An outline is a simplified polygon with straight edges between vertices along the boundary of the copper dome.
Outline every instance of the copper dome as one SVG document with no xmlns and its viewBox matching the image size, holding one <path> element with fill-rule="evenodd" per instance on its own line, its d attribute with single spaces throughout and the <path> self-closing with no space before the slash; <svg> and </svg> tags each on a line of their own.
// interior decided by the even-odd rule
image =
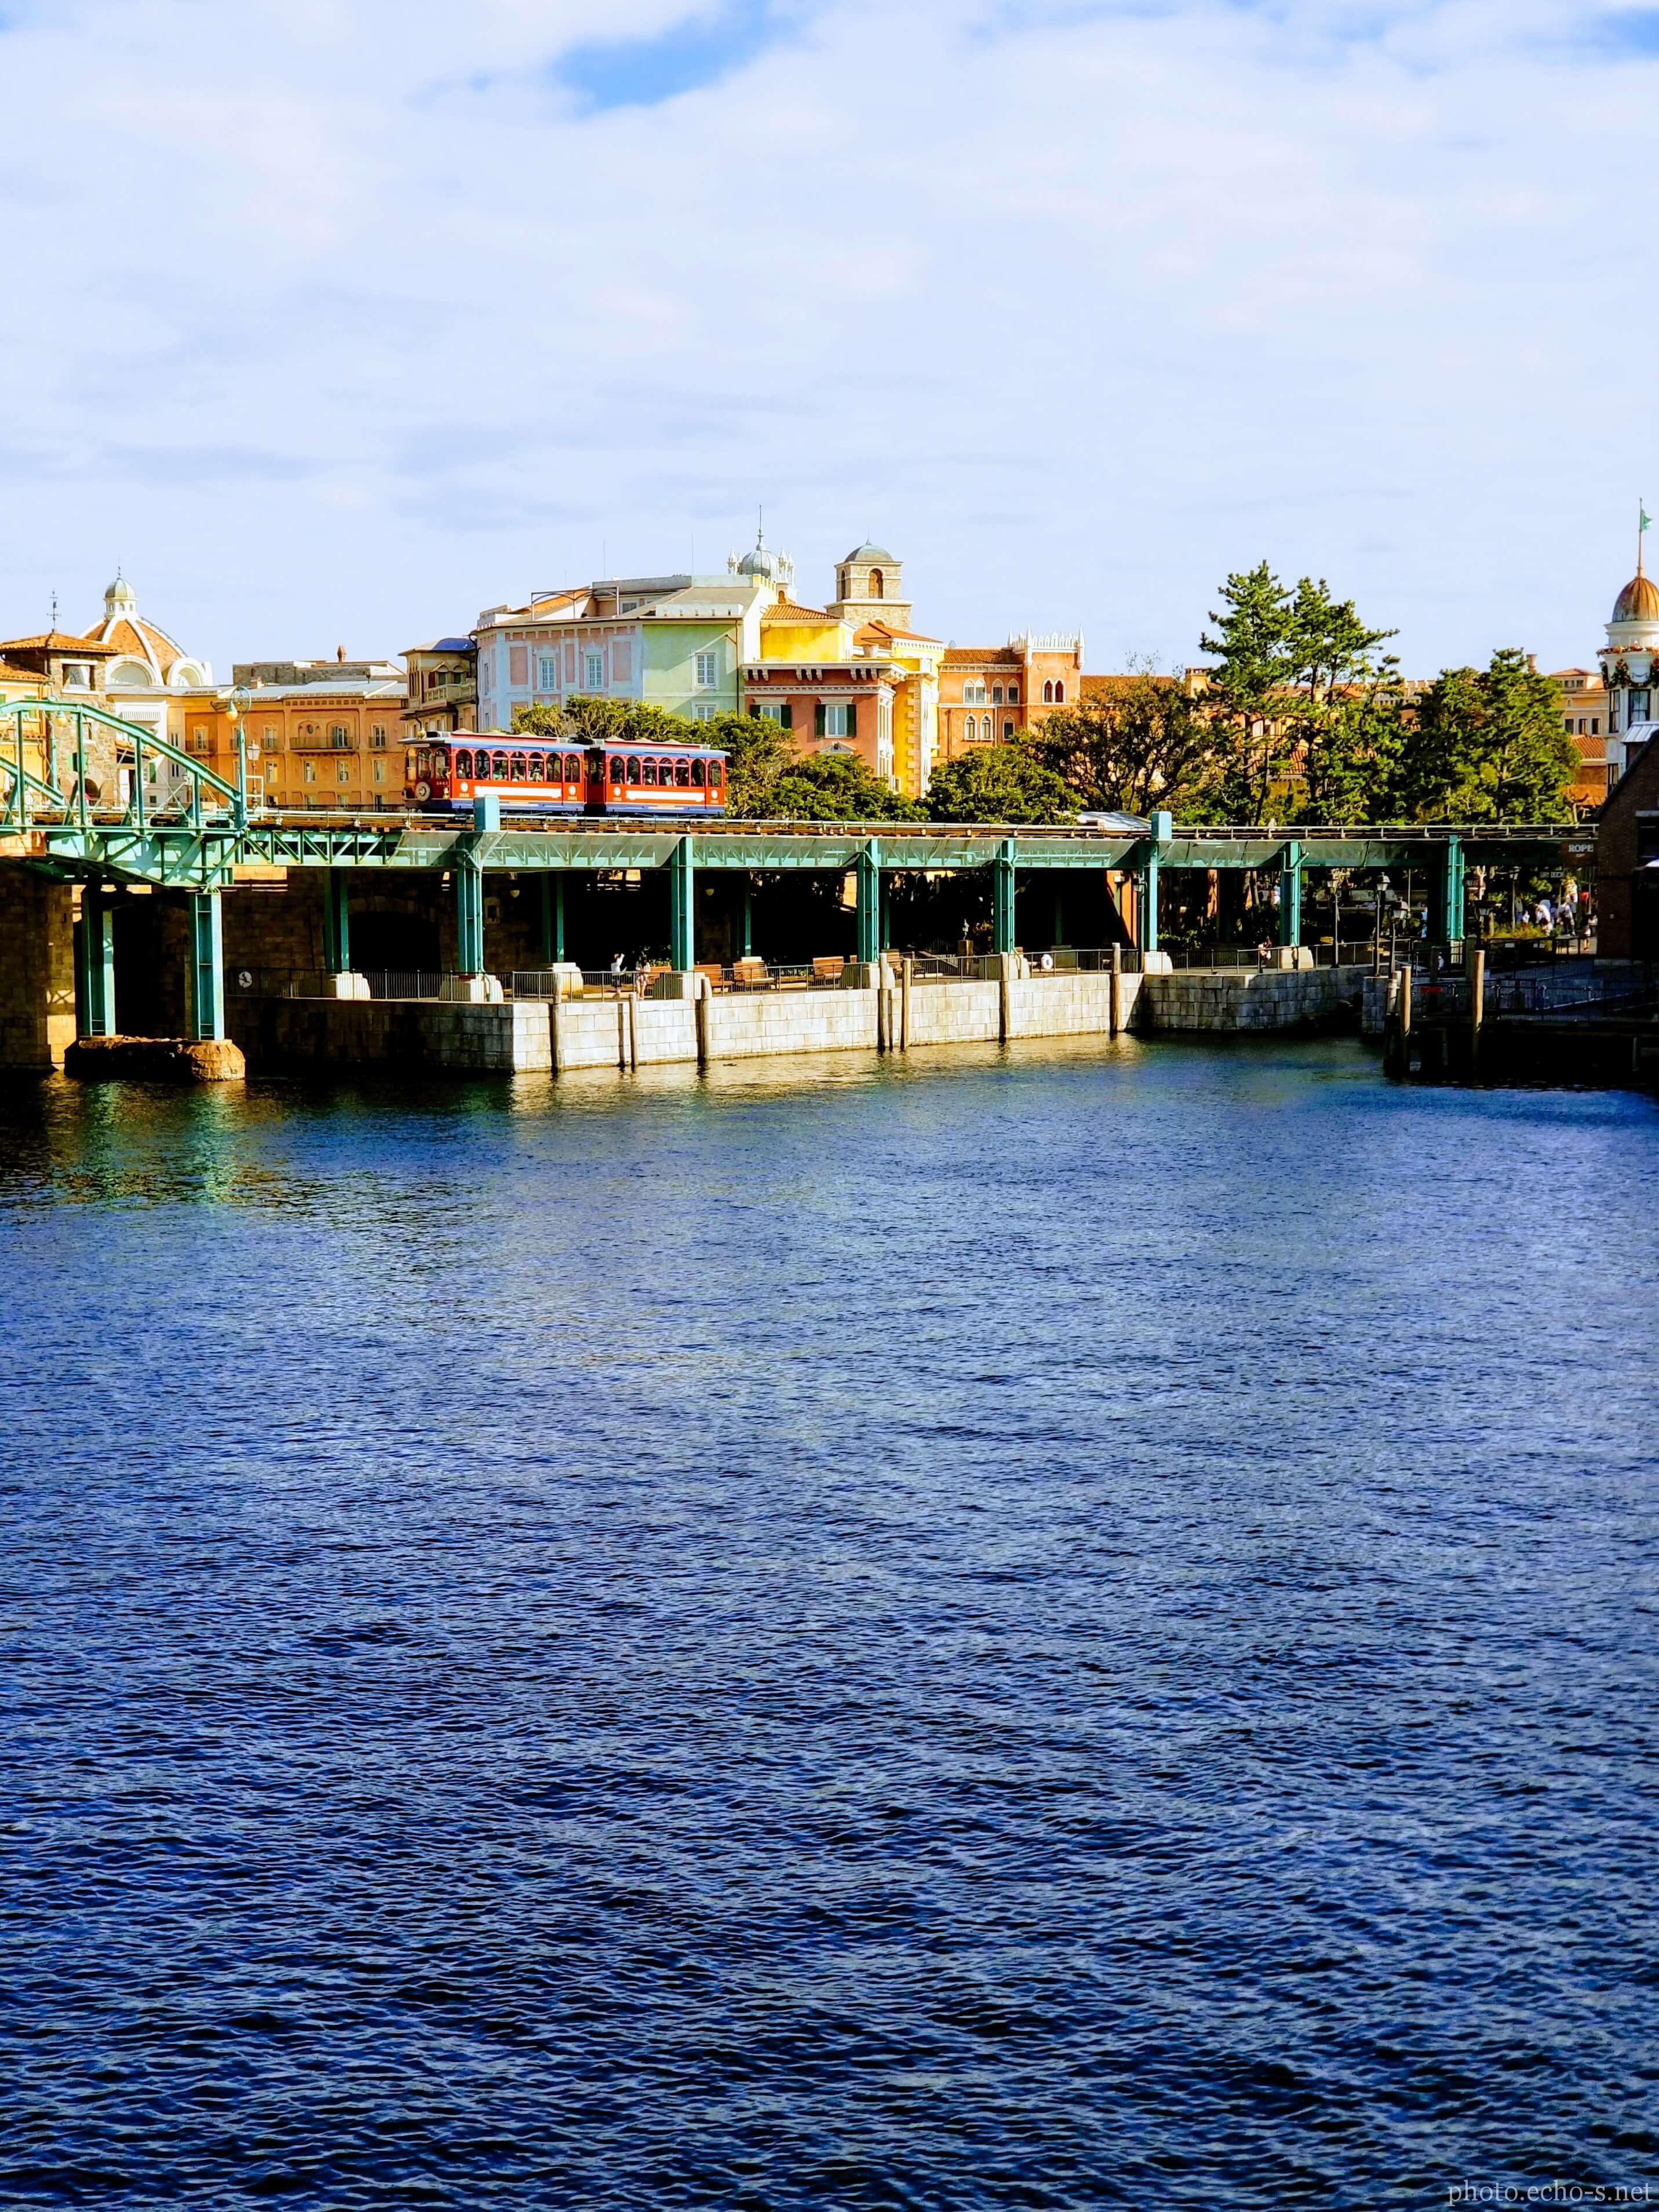
<svg viewBox="0 0 1659 2212">
<path fill-rule="evenodd" d="M 1659 587 L 1641 571 L 1620 591 L 1611 617 L 1614 623 L 1659 621 Z"/>
</svg>

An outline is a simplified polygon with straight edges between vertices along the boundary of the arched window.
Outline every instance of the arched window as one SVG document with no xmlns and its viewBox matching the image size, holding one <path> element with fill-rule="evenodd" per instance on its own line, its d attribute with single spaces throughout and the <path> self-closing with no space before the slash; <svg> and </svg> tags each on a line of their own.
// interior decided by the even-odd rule
<svg viewBox="0 0 1659 2212">
<path fill-rule="evenodd" d="M 1052 703 L 1054 696 L 1054 685 L 1052 680 L 1045 680 L 1043 687 L 1042 699 L 1044 703 Z"/>
<path fill-rule="evenodd" d="M 491 766 L 491 781 L 505 781 L 509 780 L 508 757 L 505 752 L 499 751 L 493 754 Z"/>
<path fill-rule="evenodd" d="M 1007 700 L 1010 704 L 1018 703 L 1018 685 L 1011 683 L 1007 688 Z"/>
<path fill-rule="evenodd" d="M 1000 684 L 994 684 L 991 690 L 991 696 L 993 704 L 1001 704 L 1003 697 L 1003 686 Z"/>
<path fill-rule="evenodd" d="M 455 774 L 459 778 L 471 779 L 473 772 L 472 755 L 470 750 L 459 750 L 455 756 Z"/>
<path fill-rule="evenodd" d="M 881 599 L 884 597 L 884 580 L 883 571 L 879 568 L 872 568 L 869 573 L 869 578 L 867 596 L 872 599 Z"/>
<path fill-rule="evenodd" d="M 701 788 L 704 783 L 704 764 L 700 759 L 692 761 L 690 764 L 690 781 L 692 787 Z"/>
<path fill-rule="evenodd" d="M 1002 734 L 1005 740 L 1012 739 L 1015 733 L 1015 723 L 1011 720 L 1005 719 L 1002 730 Z"/>
<path fill-rule="evenodd" d="M 639 786 L 641 781 L 641 762 L 637 757 L 629 757 L 627 763 L 627 781 L 629 786 Z"/>
<path fill-rule="evenodd" d="M 528 780 L 527 756 L 521 752 L 514 752 L 511 757 L 511 781 L 521 783 Z"/>
<path fill-rule="evenodd" d="M 1063 703 L 1066 696 L 1064 680 L 1056 680 L 1054 686 L 1054 700 L 1056 703 Z"/>
<path fill-rule="evenodd" d="M 676 762 L 674 780 L 677 787 L 690 787 L 690 780 L 689 763 L 685 759 L 682 758 Z"/>
<path fill-rule="evenodd" d="M 977 724 L 975 716 L 970 714 L 965 717 L 964 726 L 964 738 L 970 743 L 977 738 Z"/>
<path fill-rule="evenodd" d="M 547 767 L 545 756 L 537 753 L 527 756 L 529 776 L 532 781 L 540 783 L 547 781 Z"/>
<path fill-rule="evenodd" d="M 642 765 L 642 781 L 644 785 L 654 787 L 658 783 L 657 763 L 653 759 L 646 758 Z"/>
<path fill-rule="evenodd" d="M 625 781 L 625 765 L 622 757 L 611 757 L 609 764 L 610 781 L 613 786 L 620 786 Z"/>
<path fill-rule="evenodd" d="M 722 781 L 722 763 L 717 758 L 708 763 L 708 781 L 710 789 L 718 789 Z"/>
<path fill-rule="evenodd" d="M 581 761 L 580 756 L 569 755 L 565 757 L 563 763 L 564 781 L 573 783 L 580 781 L 581 774 Z"/>
</svg>

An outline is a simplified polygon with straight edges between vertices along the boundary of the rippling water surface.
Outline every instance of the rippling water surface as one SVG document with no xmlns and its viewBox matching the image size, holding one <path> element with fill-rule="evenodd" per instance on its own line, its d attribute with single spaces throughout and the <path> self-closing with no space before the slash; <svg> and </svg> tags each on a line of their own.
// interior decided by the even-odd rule
<svg viewBox="0 0 1659 2212">
<path fill-rule="evenodd" d="M 1453 2183 L 1659 2183 L 1656 2075 L 1654 1536 L 1659 1115 L 1638 1097 L 1395 1090 L 1350 1046 L 1221 1050 L 1087 1046 L 721 1076 L 183 1093 L 15 1083 L 0 1093 L 3 1683 L 0 2201 L 127 2207 L 1167 2207 L 1443 2205 Z"/>
</svg>

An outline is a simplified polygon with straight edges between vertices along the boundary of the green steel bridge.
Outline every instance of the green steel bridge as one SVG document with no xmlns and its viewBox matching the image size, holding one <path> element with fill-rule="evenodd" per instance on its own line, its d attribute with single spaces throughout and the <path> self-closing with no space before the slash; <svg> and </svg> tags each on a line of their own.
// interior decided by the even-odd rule
<svg viewBox="0 0 1659 2212">
<path fill-rule="evenodd" d="M 693 828 L 613 818 L 503 822 L 497 799 L 481 799 L 472 818 L 272 812 L 251 798 L 244 763 L 229 781 L 149 730 L 90 705 L 52 698 L 0 705 L 0 862 L 83 885 L 80 960 L 82 1001 L 95 1034 L 112 1021 L 113 929 L 103 884 L 140 884 L 186 894 L 191 915 L 192 1030 L 199 1036 L 223 1036 L 222 894 L 246 867 L 324 870 L 331 967 L 348 968 L 349 885 L 357 870 L 447 872 L 456 888 L 459 972 L 483 974 L 485 874 L 548 872 L 555 887 L 568 871 L 666 871 L 670 889 L 672 965 L 693 966 L 693 890 L 698 872 L 815 870 L 854 876 L 858 959 L 878 959 L 883 874 L 989 870 L 994 951 L 1014 950 L 1014 892 L 1020 871 L 1121 871 L 1136 880 L 1142 950 L 1157 950 L 1159 874 L 1171 869 L 1277 871 L 1281 944 L 1301 943 L 1303 878 L 1308 870 L 1423 869 L 1430 885 L 1431 937 L 1450 944 L 1463 936 L 1465 872 L 1470 860 L 1582 862 L 1595 852 L 1588 825 L 1547 823 L 1180 827 L 1169 812 L 1103 828 L 702 821 Z M 111 805 L 88 765 L 98 748 L 114 760 L 118 805 Z M 26 765 L 31 747 L 44 774 Z"/>
</svg>

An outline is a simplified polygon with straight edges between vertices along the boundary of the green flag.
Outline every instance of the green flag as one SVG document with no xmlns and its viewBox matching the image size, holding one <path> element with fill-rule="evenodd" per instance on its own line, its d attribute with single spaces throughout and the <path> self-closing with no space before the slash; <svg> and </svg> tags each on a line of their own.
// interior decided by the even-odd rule
<svg viewBox="0 0 1659 2212">
<path fill-rule="evenodd" d="M 1651 519 L 1648 514 L 1644 505 L 1638 502 L 1639 522 L 1638 526 L 1639 532 L 1644 533 L 1649 529 Z"/>
</svg>

